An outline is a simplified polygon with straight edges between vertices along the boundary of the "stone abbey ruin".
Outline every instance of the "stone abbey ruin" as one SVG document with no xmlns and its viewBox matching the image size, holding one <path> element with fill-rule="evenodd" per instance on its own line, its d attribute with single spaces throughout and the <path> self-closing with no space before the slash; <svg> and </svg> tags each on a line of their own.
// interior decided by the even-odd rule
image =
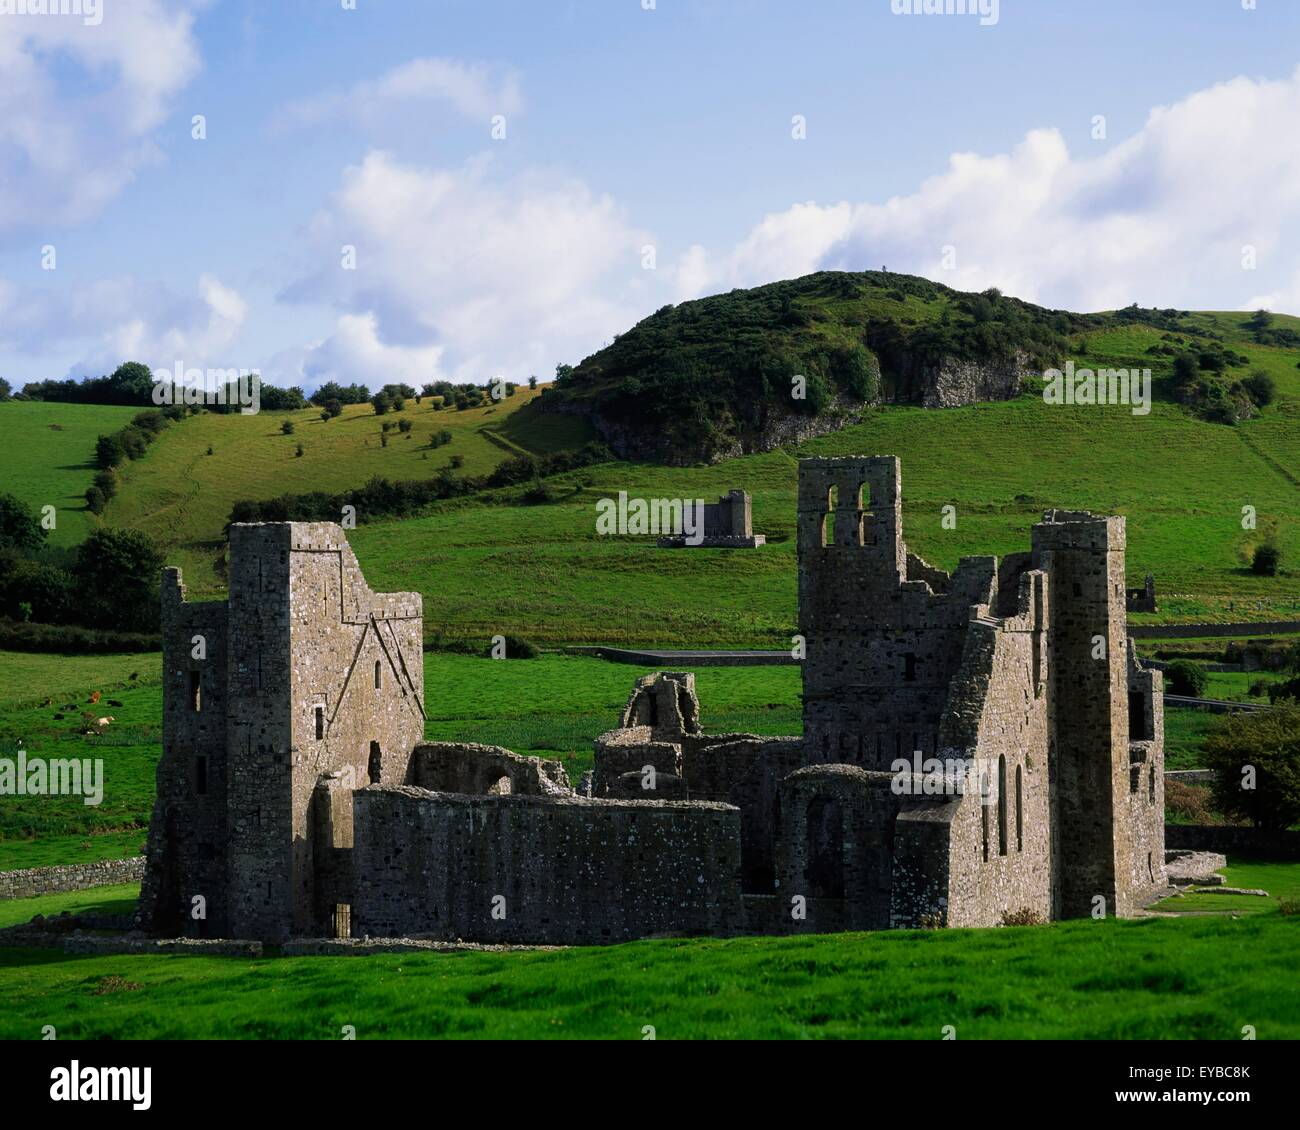
<svg viewBox="0 0 1300 1130">
<path fill-rule="evenodd" d="M 359 936 L 530 943 L 606 943 L 653 935 L 765 933 L 927 926 L 992 926 L 1026 910 L 1041 919 L 1131 914 L 1165 888 L 1161 675 L 1138 664 L 1126 639 L 1124 518 L 1052 510 L 1034 527 L 1028 552 L 964 558 L 951 576 L 908 552 L 902 537 L 899 463 L 894 457 L 804 459 L 798 474 L 798 572 L 804 725 L 801 739 L 704 733 L 692 674 L 661 673 L 638 679 L 618 727 L 596 739 L 594 772 L 574 789 L 560 765 L 484 745 L 424 741 L 421 596 L 371 592 L 341 529 L 331 524 L 272 523 L 231 526 L 228 602 L 187 603 L 178 569 L 163 571 L 164 739 L 138 924 L 154 934 L 263 939 Z"/>
<path fill-rule="evenodd" d="M 752 528 L 752 499 L 748 493 L 739 489 L 732 489 L 715 503 L 701 505 L 702 514 L 696 518 L 702 524 L 698 541 L 679 534 L 659 538 L 657 543 L 660 548 L 759 548 L 766 543 L 765 535 L 754 535 Z"/>
</svg>

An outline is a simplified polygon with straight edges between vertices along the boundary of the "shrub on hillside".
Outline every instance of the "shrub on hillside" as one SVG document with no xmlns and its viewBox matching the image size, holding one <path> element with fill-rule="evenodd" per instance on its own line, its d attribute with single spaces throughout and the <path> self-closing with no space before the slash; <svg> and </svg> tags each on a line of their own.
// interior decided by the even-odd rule
<svg viewBox="0 0 1300 1130">
<path fill-rule="evenodd" d="M 1300 703 L 1282 702 L 1267 710 L 1226 715 L 1210 732 L 1203 745 L 1207 766 L 1216 771 L 1213 793 L 1216 806 L 1226 814 L 1247 820 L 1256 828 L 1281 832 L 1300 821 Z"/>
<path fill-rule="evenodd" d="M 107 503 L 107 500 L 102 490 L 96 485 L 92 485 L 85 491 L 84 496 L 88 509 L 93 513 L 98 515 L 102 513 Z"/>
<path fill-rule="evenodd" d="M 1253 401 L 1260 407 L 1264 407 L 1272 403 L 1276 394 L 1276 384 L 1273 377 L 1264 370 L 1258 368 L 1249 376 L 1243 379 L 1242 384 Z"/>
<path fill-rule="evenodd" d="M 1203 697 L 1207 682 L 1206 672 L 1201 666 L 1189 660 L 1177 660 L 1169 664 L 1165 671 L 1165 685 L 1166 693 L 1189 697 Z"/>
<path fill-rule="evenodd" d="M 294 433 L 295 429 L 295 425 L 293 421 L 289 420 L 284 420 L 281 424 L 281 432 L 285 435 L 290 435 Z"/>
<path fill-rule="evenodd" d="M 1279 567 L 1281 556 L 1279 548 L 1273 542 L 1265 542 L 1256 548 L 1253 555 L 1251 569 L 1255 574 L 1265 576 L 1276 576 Z"/>
<path fill-rule="evenodd" d="M 540 654 L 539 649 L 531 642 L 523 638 L 511 635 L 503 636 L 504 643 L 504 658 L 511 659 L 537 659 Z M 486 654 L 490 657 L 496 657 L 496 645 L 489 645 Z"/>
</svg>

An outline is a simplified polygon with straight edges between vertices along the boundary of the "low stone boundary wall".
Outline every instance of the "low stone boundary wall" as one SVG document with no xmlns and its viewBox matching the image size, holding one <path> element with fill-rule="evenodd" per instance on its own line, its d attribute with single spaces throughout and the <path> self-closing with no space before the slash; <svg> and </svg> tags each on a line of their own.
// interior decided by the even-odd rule
<svg viewBox="0 0 1300 1130">
<path fill-rule="evenodd" d="M 365 956 L 374 954 L 424 952 L 458 953 L 473 952 L 557 951 L 567 948 L 562 946 L 522 945 L 442 941 L 418 938 L 385 938 L 353 939 L 306 938 L 287 941 L 281 947 L 281 956 L 332 956 L 336 955 Z"/>
<path fill-rule="evenodd" d="M 103 886 L 139 881 L 143 878 L 146 857 L 142 855 L 123 859 L 0 872 L 0 900 L 22 898 L 46 894 L 69 892 Z"/>
<path fill-rule="evenodd" d="M 1228 855 L 1244 855 L 1286 860 L 1300 860 L 1300 832 L 1292 831 L 1269 833 L 1251 827 L 1165 824 L 1165 848 L 1216 852 Z"/>
<path fill-rule="evenodd" d="M 1128 635 L 1133 638 L 1146 639 L 1169 639 L 1287 634 L 1300 632 L 1300 621 L 1274 621 L 1270 622 L 1244 622 L 1223 624 L 1201 623 L 1158 625 L 1128 625 Z"/>
<path fill-rule="evenodd" d="M 64 953 L 82 955 L 147 954 L 187 954 L 197 956 L 229 956 L 258 958 L 264 955 L 263 943 L 259 941 L 224 939 L 203 939 L 181 938 L 160 939 L 123 936 L 75 935 L 63 938 L 62 946 Z"/>
</svg>

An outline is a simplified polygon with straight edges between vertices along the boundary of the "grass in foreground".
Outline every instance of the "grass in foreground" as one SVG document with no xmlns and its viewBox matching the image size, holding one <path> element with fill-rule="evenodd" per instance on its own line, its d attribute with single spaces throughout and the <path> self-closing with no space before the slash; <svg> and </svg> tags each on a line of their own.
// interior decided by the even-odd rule
<svg viewBox="0 0 1300 1130">
<path fill-rule="evenodd" d="M 139 882 L 98 887 L 79 891 L 37 896 L 31 898 L 0 900 L 0 928 L 26 923 L 37 915 L 56 916 L 63 913 L 123 916 L 123 929 L 129 925 L 129 916 L 134 914 L 140 890 Z"/>
<path fill-rule="evenodd" d="M 551 952 L 383 955 L 365 958 L 216 958 L 177 956 L 70 957 L 44 950 L 0 950 L 0 1038 L 34 1039 L 51 1023 L 61 1039 L 274 1038 L 339 1039 L 350 1024 L 359 1038 L 599 1038 L 641 1040 L 651 1025 L 657 1038 L 942 1038 L 944 1025 L 955 1026 L 957 1039 L 1239 1039 L 1243 1025 L 1254 1025 L 1260 1039 L 1300 1039 L 1300 984 L 1293 975 L 1300 920 L 1267 913 L 1238 920 L 1215 918 L 1061 923 L 1049 927 L 874 933 L 776 939 L 664 940 Z"/>
</svg>

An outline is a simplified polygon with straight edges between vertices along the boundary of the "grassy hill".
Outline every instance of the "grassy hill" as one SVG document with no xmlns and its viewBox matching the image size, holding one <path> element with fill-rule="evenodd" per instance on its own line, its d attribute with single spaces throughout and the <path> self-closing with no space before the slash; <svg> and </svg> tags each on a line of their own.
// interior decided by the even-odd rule
<svg viewBox="0 0 1300 1130">
<path fill-rule="evenodd" d="M 1029 528 L 1048 506 L 1067 506 L 1127 516 L 1129 582 L 1155 573 L 1163 620 L 1300 618 L 1300 319 L 1279 315 L 1262 331 L 1247 313 L 1140 310 L 1073 316 L 999 298 L 985 311 L 978 299 L 922 280 L 869 274 L 817 276 L 687 304 L 648 320 L 584 363 L 562 393 L 573 399 L 616 388 L 645 400 L 652 392 L 634 371 L 662 339 L 691 375 L 722 370 L 719 356 L 767 347 L 774 333 L 826 358 L 882 320 L 891 320 L 919 354 L 939 348 L 979 352 L 985 329 L 1021 351 L 1046 350 L 1061 341 L 1079 366 L 1152 368 L 1157 398 L 1149 415 L 1134 416 L 1127 407 L 1049 406 L 1036 394 L 942 410 L 890 403 L 838 417 L 831 433 L 713 464 L 616 461 L 570 473 L 555 481 L 551 505 L 522 506 L 524 488 L 435 505 L 414 518 L 363 523 L 351 538 L 373 586 L 422 592 L 429 634 L 483 644 L 494 633 L 518 634 L 546 643 L 599 642 L 695 646 L 786 645 L 795 622 L 794 513 L 797 459 L 805 455 L 898 454 L 903 460 L 905 533 L 912 548 L 937 565 L 952 569 L 962 555 L 1026 549 Z M 460 412 L 406 404 L 413 431 L 381 438 L 382 418 L 364 404 L 325 424 L 315 410 L 254 416 L 198 415 L 166 430 L 139 461 L 127 464 L 104 521 L 145 530 L 163 543 L 168 560 L 184 567 L 193 596 L 221 596 L 222 529 L 236 500 L 361 487 L 369 478 L 431 479 L 459 455 L 458 475 L 481 475 L 511 456 L 576 449 L 593 437 L 585 415 L 541 408 L 558 393 L 521 390 L 498 405 Z M 650 539 L 597 537 L 595 504 L 624 490 L 633 498 L 713 498 L 734 486 L 752 492 L 756 529 L 770 540 L 761 551 L 659 551 Z M 58 481 L 79 522 L 94 435 L 132 411 L 51 404 L 0 405 L 0 424 L 13 420 L 18 441 L 1 452 L 20 494 L 38 505 Z M 1273 378 L 1278 395 L 1255 417 L 1233 425 L 1210 422 L 1172 399 L 1173 354 L 1198 349 L 1235 355 L 1230 375 L 1262 369 Z M 1271 535 L 1283 551 L 1283 575 L 1257 578 L 1248 568 L 1254 547 Z M 889 355 L 877 326 L 882 395 L 898 393 Z M 957 529 L 943 530 L 938 517 L 946 504 L 957 508 Z M 688 397 L 674 404 L 683 418 L 705 410 Z M 431 450 L 428 438 L 446 428 L 452 443 Z M 1258 529 L 1242 528 L 1243 507 L 1255 508 Z M 733 323 L 745 323 L 735 341 L 724 336 Z M 284 418 L 295 422 L 294 435 L 280 434 Z M 75 540 L 70 521 L 59 536 Z"/>
<path fill-rule="evenodd" d="M 422 591 L 429 631 L 481 641 L 496 633 L 514 633 L 548 643 L 600 641 L 669 646 L 787 646 L 796 618 L 794 523 L 798 456 L 894 453 L 902 458 L 905 535 L 911 548 L 939 567 L 954 568 L 963 554 L 1009 553 L 1029 547 L 1029 529 L 1049 506 L 1080 508 L 1127 516 L 1129 581 L 1138 586 L 1147 570 L 1155 573 L 1162 607 L 1156 620 L 1300 619 L 1300 490 L 1283 471 L 1300 450 L 1300 399 L 1268 410 L 1262 419 L 1232 427 L 1195 420 L 1179 407 L 1158 403 L 1145 418 L 1121 408 L 1049 407 L 1031 396 L 1016 401 L 944 410 L 893 408 L 874 411 L 865 422 L 798 446 L 705 467 L 673 468 L 650 464 L 609 463 L 568 476 L 574 492 L 549 507 L 454 507 L 421 518 L 362 526 L 351 537 L 372 585 Z M 754 494 L 754 527 L 770 539 L 760 551 L 657 550 L 649 538 L 600 538 L 595 532 L 596 500 L 626 490 L 632 498 L 714 498 L 734 486 Z M 1285 575 L 1267 579 L 1250 573 L 1248 562 L 1261 534 L 1240 525 L 1243 505 L 1256 507 L 1260 529 L 1275 521 Z M 956 530 L 941 527 L 941 508 L 951 503 L 957 510 Z"/>
<path fill-rule="evenodd" d="M 1295 362 L 1300 356 L 1300 319 L 1136 308 L 1087 315 L 1048 309 L 991 290 L 976 295 L 921 278 L 884 272 L 822 272 L 662 308 L 560 378 L 541 404 L 549 411 L 580 414 L 592 421 L 619 456 L 682 464 L 769 450 L 791 438 L 829 432 L 858 418 L 863 406 L 881 403 L 947 405 L 1013 398 L 1023 381 L 1061 364 L 1078 348 L 1105 365 L 1125 353 L 1127 363 L 1150 368 L 1166 387 L 1178 353 L 1192 354 L 1207 373 L 1177 389 L 1180 398 L 1222 418 L 1254 411 L 1239 382 L 1257 367 L 1240 347 L 1248 344 L 1276 356 L 1279 374 L 1295 385 Z M 805 381 L 805 396 L 792 397 L 792 380 Z"/>
<path fill-rule="evenodd" d="M 110 525 L 141 529 L 167 548 L 169 562 L 182 565 L 198 593 L 218 591 L 222 585 L 212 568 L 222 548 L 223 529 L 236 500 L 273 498 L 285 493 L 341 490 L 362 485 L 376 475 L 394 480 L 429 479 L 458 456 L 463 464 L 456 474 L 481 475 L 532 444 L 540 451 L 550 442 L 577 443 L 588 433 L 577 420 L 551 437 L 538 437 L 536 425 L 503 426 L 538 393 L 525 387 L 499 403 L 464 411 L 434 410 L 428 400 L 419 405 L 409 399 L 403 412 L 377 416 L 369 404 L 345 406 L 341 417 L 323 422 L 318 407 L 292 412 L 265 412 L 256 416 L 202 414 L 166 430 L 141 460 L 122 465 L 120 490 L 103 515 Z M 430 437 L 445 430 L 453 435 L 450 443 L 431 449 Z M 411 421 L 411 431 L 402 434 L 396 426 L 401 418 Z M 281 424 L 288 419 L 295 426 L 292 435 L 282 434 Z"/>
<path fill-rule="evenodd" d="M 86 506 L 84 495 L 98 469 L 93 459 L 97 436 L 123 428 L 140 409 L 93 405 L 8 401 L 0 404 L 0 492 L 15 494 L 39 511 L 44 505 L 55 505 L 57 526 L 50 532 L 51 544 L 71 547 L 82 541 L 98 522 Z"/>
</svg>

